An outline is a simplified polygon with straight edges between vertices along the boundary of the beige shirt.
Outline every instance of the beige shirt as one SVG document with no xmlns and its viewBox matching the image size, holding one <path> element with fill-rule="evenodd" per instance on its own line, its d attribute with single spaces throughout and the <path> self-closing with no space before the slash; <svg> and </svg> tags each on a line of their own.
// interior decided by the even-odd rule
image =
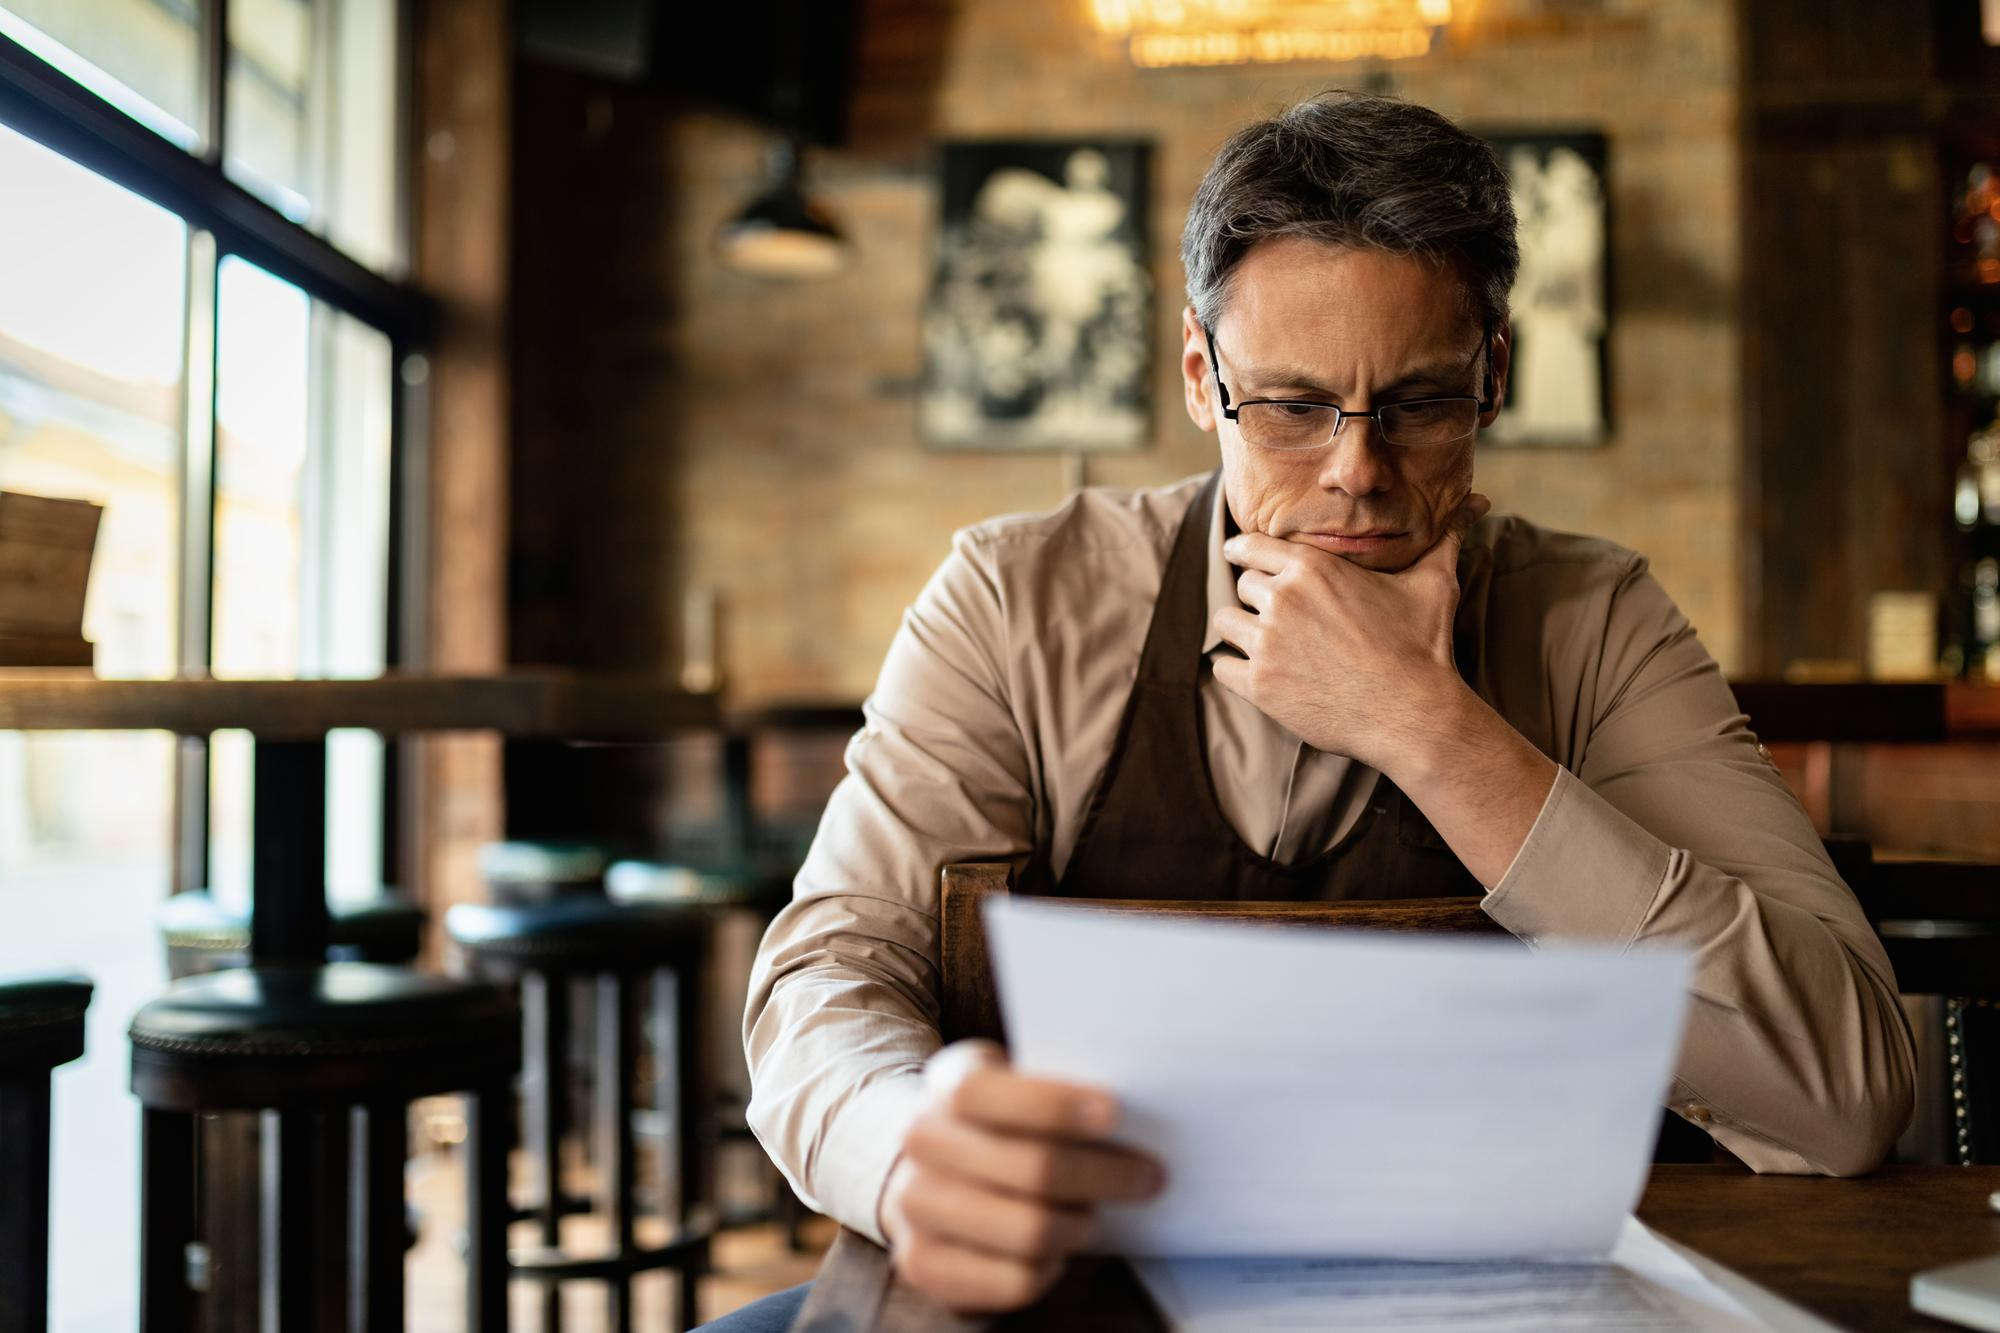
<svg viewBox="0 0 2000 1333">
<path fill-rule="evenodd" d="M 1674 941 L 1694 949 L 1693 1005 L 1668 1104 L 1759 1171 L 1855 1173 L 1875 1166 L 1909 1118 L 1915 1051 L 1886 957 L 1795 798 L 1760 750 L 1717 667 L 1639 556 L 1605 541 L 1549 532 L 1512 517 L 1488 516 L 1470 532 L 1460 564 L 1461 619 L 1482 645 L 1473 688 L 1562 768 L 1525 843 L 1483 907 L 1523 940 Z M 1047 515 L 1003 517 L 967 530 L 903 620 L 789 905 L 767 931 L 754 968 L 744 1030 L 754 1088 L 749 1123 L 808 1204 L 877 1239 L 878 1196 L 921 1098 L 920 1066 L 937 1047 L 939 869 L 956 861 L 1025 861 L 1040 846 L 1063 873 L 1093 784 L 1107 763 L 1176 529 L 1204 477 L 1153 490 L 1088 489 Z M 1351 760 L 1314 751 L 1209 678 L 1203 684 L 1213 780 L 1224 813 L 1246 842 L 1289 862 L 1324 850 L 1350 823 L 1375 774 Z M 1210 609 L 1235 602 L 1219 503 L 1209 522 Z"/>
</svg>

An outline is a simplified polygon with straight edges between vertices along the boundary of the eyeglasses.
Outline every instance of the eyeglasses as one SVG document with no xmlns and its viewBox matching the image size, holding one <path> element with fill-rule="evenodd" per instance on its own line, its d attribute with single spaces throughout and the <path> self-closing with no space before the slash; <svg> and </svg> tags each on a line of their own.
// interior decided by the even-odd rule
<svg viewBox="0 0 2000 1333">
<path fill-rule="evenodd" d="M 1479 417 L 1493 406 L 1489 399 L 1472 395 L 1436 397 L 1384 404 L 1368 412 L 1351 411 L 1331 404 L 1300 400 L 1258 399 L 1231 405 L 1229 392 L 1222 380 L 1212 330 L 1204 326 L 1209 358 L 1224 416 L 1235 423 L 1246 441 L 1259 448 L 1292 451 L 1314 450 L 1329 445 L 1349 418 L 1372 421 L 1382 441 L 1400 448 L 1421 450 L 1461 441 L 1476 432 Z M 1472 361 L 1490 349 L 1490 330 Z"/>
</svg>

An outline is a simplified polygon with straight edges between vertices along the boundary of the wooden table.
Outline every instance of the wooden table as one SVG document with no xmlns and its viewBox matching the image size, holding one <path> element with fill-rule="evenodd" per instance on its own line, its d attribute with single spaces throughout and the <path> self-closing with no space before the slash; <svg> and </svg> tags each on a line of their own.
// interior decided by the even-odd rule
<svg viewBox="0 0 2000 1333">
<path fill-rule="evenodd" d="M 484 676 L 402 675 L 340 680 L 109 680 L 78 672 L 0 670 L 0 730 L 158 730 L 200 736 L 221 729 L 245 729 L 254 739 L 251 958 L 256 963 L 323 960 L 328 928 L 324 881 L 326 734 L 335 729 L 368 729 L 387 736 L 426 732 L 495 731 L 509 736 L 595 740 L 650 739 L 719 723 L 716 696 L 690 693 L 651 678 L 595 678 L 545 672 Z"/>
<path fill-rule="evenodd" d="M 1856 1180 L 1754 1175 L 1738 1167 L 1657 1165 L 1638 1212 L 1652 1228 L 1843 1328 L 1858 1330 L 1943 1330 L 1956 1327 L 1909 1311 L 1908 1282 L 1914 1271 L 2000 1251 L 2000 1217 L 1988 1207 L 1988 1194 L 2000 1189 L 2000 1167 L 1892 1167 Z M 1117 1260 L 1081 1260 L 1042 1304 L 1001 1320 L 959 1320 L 893 1282 L 884 1251 L 853 1232 L 841 1232 L 793 1333 L 840 1333 L 863 1328 L 890 1333 L 950 1333 L 1087 1330 L 1093 1333 L 1162 1333 L 1165 1327 L 1128 1268 Z"/>
</svg>

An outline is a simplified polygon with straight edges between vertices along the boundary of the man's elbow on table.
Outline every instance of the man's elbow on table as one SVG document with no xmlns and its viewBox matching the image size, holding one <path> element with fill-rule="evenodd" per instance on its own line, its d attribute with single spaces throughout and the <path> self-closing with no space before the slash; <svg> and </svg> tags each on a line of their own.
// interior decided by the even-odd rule
<svg viewBox="0 0 2000 1333">
<path fill-rule="evenodd" d="M 1792 1122 L 1782 1136 L 1736 1124 L 1717 1110 L 1705 1126 L 1718 1143 L 1758 1174 L 1791 1174 L 1848 1177 L 1868 1174 L 1884 1163 L 1911 1119 L 1914 1102 L 1914 1053 L 1904 1032 L 1853 1070 L 1853 1096 L 1815 1096 L 1801 1090 Z"/>
</svg>

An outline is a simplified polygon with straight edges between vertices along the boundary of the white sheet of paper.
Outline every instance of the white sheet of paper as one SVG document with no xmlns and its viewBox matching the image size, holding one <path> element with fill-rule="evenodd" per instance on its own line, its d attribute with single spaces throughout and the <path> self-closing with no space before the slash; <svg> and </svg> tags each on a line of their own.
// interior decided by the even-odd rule
<svg viewBox="0 0 2000 1333">
<path fill-rule="evenodd" d="M 1675 1249 L 1636 1220 L 1628 1217 L 1608 1258 L 1552 1262 L 1529 1260 L 1433 1263 L 1398 1260 L 1220 1259 L 1141 1260 L 1134 1266 L 1177 1333 L 1254 1333 L 1258 1330 L 1427 1333 L 1763 1333 L 1773 1328 L 1695 1270 Z"/>
<path fill-rule="evenodd" d="M 1082 910 L 1049 900 L 995 899 L 986 902 L 987 928 L 1014 1062 L 1022 1071 L 1105 1087 L 1120 1097 L 1126 1115 L 1116 1137 L 1159 1157 L 1170 1179 L 1158 1200 L 1105 1211 L 1106 1248 L 1132 1256 L 1376 1257 L 1437 1260 L 1606 1255 L 1641 1191 L 1685 1014 L 1689 964 L 1684 952 L 1557 946 L 1528 950 L 1511 941 L 1294 930 Z"/>
</svg>

